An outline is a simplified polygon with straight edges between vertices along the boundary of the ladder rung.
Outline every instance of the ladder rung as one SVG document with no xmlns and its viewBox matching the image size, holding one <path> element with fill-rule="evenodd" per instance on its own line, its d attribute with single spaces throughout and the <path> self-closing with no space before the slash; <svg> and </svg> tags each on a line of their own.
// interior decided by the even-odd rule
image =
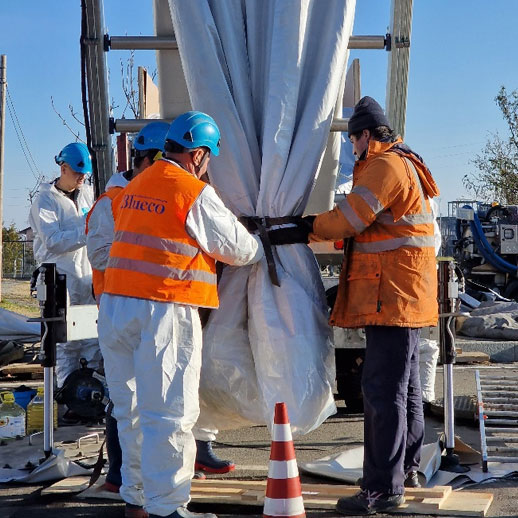
<svg viewBox="0 0 518 518">
<path fill-rule="evenodd" d="M 504 456 L 487 456 L 487 461 L 490 462 L 516 462 L 518 461 L 518 457 L 514 457 L 508 456 L 510 457 Z"/>
<path fill-rule="evenodd" d="M 489 452 L 504 453 L 518 453 L 518 449 L 517 448 L 509 447 L 496 447 L 492 446 L 487 448 L 488 453 Z"/>
</svg>

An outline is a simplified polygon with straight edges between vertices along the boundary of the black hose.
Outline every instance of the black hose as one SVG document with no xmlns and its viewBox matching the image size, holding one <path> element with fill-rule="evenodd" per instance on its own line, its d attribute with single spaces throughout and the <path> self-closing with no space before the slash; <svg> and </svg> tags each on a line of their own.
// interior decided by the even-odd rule
<svg viewBox="0 0 518 518">
<path fill-rule="evenodd" d="M 86 68 L 86 40 L 87 28 L 86 5 L 86 0 L 81 0 L 81 29 L 80 46 L 81 68 L 81 90 L 85 130 L 87 142 L 87 146 L 90 152 L 92 159 L 92 167 L 93 171 L 92 175 L 94 185 L 95 199 L 100 195 L 100 187 L 98 170 L 97 157 L 92 148 L 92 140 L 88 109 L 87 89 Z"/>
</svg>

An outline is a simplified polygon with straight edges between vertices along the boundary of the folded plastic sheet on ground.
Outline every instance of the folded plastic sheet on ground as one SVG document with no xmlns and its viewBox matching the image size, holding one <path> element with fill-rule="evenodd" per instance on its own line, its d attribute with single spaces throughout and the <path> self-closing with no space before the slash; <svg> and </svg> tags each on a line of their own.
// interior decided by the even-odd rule
<svg viewBox="0 0 518 518">
<path fill-rule="evenodd" d="M 0 483 L 16 482 L 23 483 L 38 483 L 47 481 L 58 480 L 68 477 L 91 474 L 91 470 L 82 467 L 66 458 L 64 450 L 57 449 L 51 456 L 38 466 L 31 471 L 18 469 L 0 468 Z"/>
<path fill-rule="evenodd" d="M 337 102 L 341 96 L 355 9 L 355 0 L 326 3 L 325 9 L 316 0 L 217 1 L 177 2 L 170 0 L 169 7 L 192 107 L 213 115 L 221 130 L 221 154 L 211 160 L 209 171 L 211 182 L 227 206 L 238 216 L 281 217 L 303 214 L 328 140 L 337 138 L 336 161 L 338 165 L 339 137 L 329 133 Z M 314 255 L 305 243 L 274 247 L 275 262 L 281 288 L 272 285 L 265 260 L 251 267 L 225 268 L 219 288 L 220 308 L 212 313 L 204 332 L 204 352 L 200 391 L 202 411 L 198 425 L 202 427 L 234 428 L 253 423 L 272 424 L 275 403 L 285 401 L 294 435 L 310 432 L 336 411 L 332 393 L 334 373 L 333 353 L 324 292 Z"/>
<path fill-rule="evenodd" d="M 306 473 L 327 477 L 353 484 L 363 475 L 363 466 L 364 446 L 359 446 L 336 454 L 318 459 L 312 462 L 299 463 L 300 470 Z M 441 451 L 438 442 L 423 445 L 419 472 L 427 481 L 431 480 L 439 468 L 440 464 Z"/>
<path fill-rule="evenodd" d="M 40 340 L 41 336 L 41 327 L 39 323 L 35 322 L 27 322 L 28 317 L 5 309 L 0 309 L 0 340 L 15 340 L 23 342 L 35 342 Z"/>
</svg>

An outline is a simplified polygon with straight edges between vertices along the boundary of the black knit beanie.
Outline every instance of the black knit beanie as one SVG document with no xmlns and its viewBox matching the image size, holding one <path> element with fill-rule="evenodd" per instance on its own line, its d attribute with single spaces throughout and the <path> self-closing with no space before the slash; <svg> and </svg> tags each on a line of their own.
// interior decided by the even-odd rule
<svg viewBox="0 0 518 518">
<path fill-rule="evenodd" d="M 390 129 L 390 124 L 381 106 L 372 98 L 368 96 L 365 96 L 355 105 L 353 113 L 348 122 L 348 134 L 354 134 L 366 129 L 374 128 L 380 126 L 386 126 Z"/>
</svg>

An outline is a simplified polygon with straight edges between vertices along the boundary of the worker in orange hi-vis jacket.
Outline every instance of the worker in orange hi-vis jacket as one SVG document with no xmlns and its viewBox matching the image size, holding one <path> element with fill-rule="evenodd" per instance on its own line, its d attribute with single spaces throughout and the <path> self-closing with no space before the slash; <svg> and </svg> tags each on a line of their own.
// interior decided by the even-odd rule
<svg viewBox="0 0 518 518">
<path fill-rule="evenodd" d="M 364 443 L 364 468 L 360 492 L 352 497 L 340 498 L 336 509 L 343 514 L 364 515 L 397 507 L 404 502 L 404 486 L 418 487 L 417 470 L 424 433 L 424 423 L 419 373 L 419 328 L 436 325 L 438 317 L 434 227 L 434 218 L 430 203 L 431 198 L 439 194 L 436 184 L 422 159 L 394 135 L 380 105 L 371 97 L 364 97 L 357 103 L 348 124 L 348 133 L 357 159 L 353 173 L 353 185 L 351 193 L 331 211 L 316 216 L 310 238 L 314 240 L 349 238 L 339 283 L 337 298 L 330 320 L 331 325 L 350 328 L 366 327 L 366 351 L 362 382 L 365 418 Z"/>
</svg>

